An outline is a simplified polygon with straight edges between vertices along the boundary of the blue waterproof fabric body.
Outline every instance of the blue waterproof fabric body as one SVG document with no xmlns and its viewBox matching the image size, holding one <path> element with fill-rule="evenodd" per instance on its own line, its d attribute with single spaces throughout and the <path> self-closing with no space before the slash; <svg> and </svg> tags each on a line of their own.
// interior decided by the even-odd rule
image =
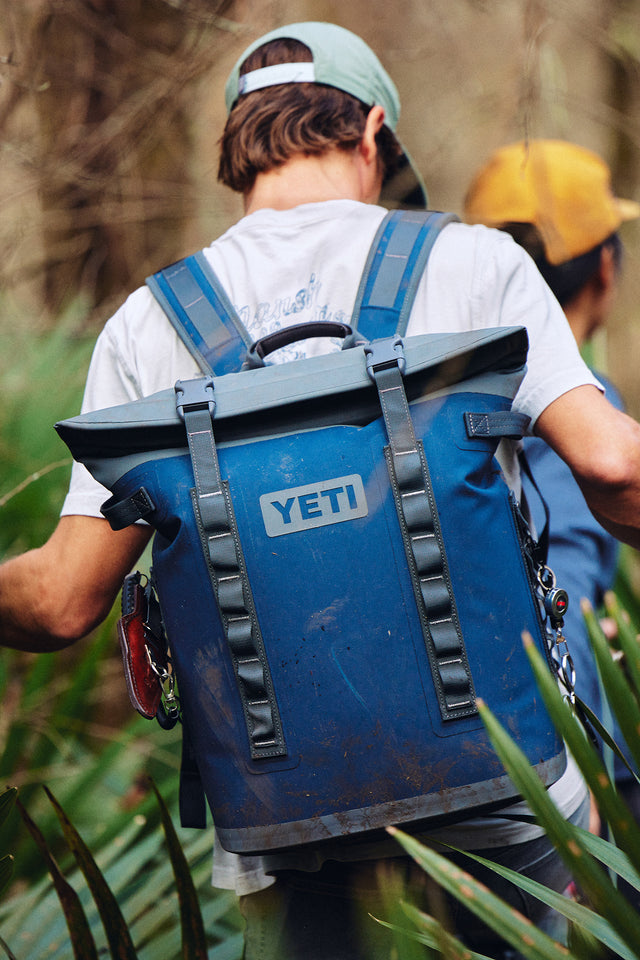
<svg viewBox="0 0 640 960">
<path fill-rule="evenodd" d="M 212 420 L 221 474 L 227 481 L 281 721 L 285 750 L 283 756 L 252 759 L 241 702 L 192 506 L 194 476 L 183 427 L 169 393 L 57 425 L 73 452 L 122 502 L 143 487 L 154 509 L 145 517 L 154 527 L 153 567 L 176 671 L 185 728 L 192 744 L 220 841 L 230 851 L 254 853 L 407 823 L 463 816 L 514 797 L 514 789 L 491 748 L 477 714 L 442 720 L 384 455 L 388 440 L 376 393 L 368 378 L 363 348 L 357 347 L 330 358 L 324 357 L 214 378 L 214 394 L 220 399 Z M 549 784 L 564 770 L 564 750 L 537 694 L 520 638 L 525 629 L 548 656 L 544 629 L 518 533 L 515 504 L 494 456 L 500 438 L 470 435 L 464 416 L 508 412 L 525 364 L 526 334 L 521 329 L 406 339 L 407 385 L 415 433 L 423 442 L 443 534 L 450 577 L 476 695 L 484 698 Z M 333 422 L 319 423 L 316 410 L 291 384 L 303 382 L 322 401 L 323 388 L 334 398 Z M 273 396 L 272 432 L 250 411 Z M 456 357 L 446 377 L 438 375 L 441 354 Z"/>
</svg>

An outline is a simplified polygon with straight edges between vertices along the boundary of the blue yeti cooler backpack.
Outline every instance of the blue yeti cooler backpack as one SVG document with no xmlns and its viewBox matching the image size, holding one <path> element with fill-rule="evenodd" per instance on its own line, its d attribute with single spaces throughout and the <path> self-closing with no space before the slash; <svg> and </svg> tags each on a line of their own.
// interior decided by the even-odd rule
<svg viewBox="0 0 640 960">
<path fill-rule="evenodd" d="M 252 344 L 202 254 L 187 258 L 147 281 L 200 363 L 205 375 L 141 400 L 66 420 L 55 427 L 73 453 L 113 494 L 102 510 L 115 530 L 143 518 L 154 527 L 152 576 L 168 646 L 167 672 L 176 682 L 183 733 L 182 814 L 185 825 L 205 825 L 205 793 L 220 841 L 230 852 L 259 853 L 373 831 L 394 823 L 416 828 L 461 818 L 516 799 L 517 793 L 493 751 L 475 706 L 481 696 L 513 736 L 547 785 L 565 771 L 565 750 L 541 702 L 521 641 L 526 630 L 555 671 L 552 644 L 567 596 L 555 587 L 495 456 L 500 440 L 522 436 L 528 421 L 510 408 L 524 373 L 528 343 L 524 327 L 404 337 L 413 296 L 438 231 L 452 215 L 394 211 L 384 220 L 369 254 L 351 325 L 322 323 L 288 328 Z M 293 340 L 326 335 L 343 339 L 342 351 L 286 363 L 264 364 L 267 354 Z M 141 645 L 149 655 L 163 629 L 147 620 Z"/>
</svg>

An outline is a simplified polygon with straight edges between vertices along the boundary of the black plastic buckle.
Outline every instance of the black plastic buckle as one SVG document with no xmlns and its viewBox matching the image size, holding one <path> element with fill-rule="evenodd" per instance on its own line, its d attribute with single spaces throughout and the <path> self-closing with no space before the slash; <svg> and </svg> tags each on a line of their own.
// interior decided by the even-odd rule
<svg viewBox="0 0 640 960">
<path fill-rule="evenodd" d="M 375 374 L 379 371 L 397 366 L 403 376 L 406 370 L 406 360 L 403 349 L 403 342 L 401 337 L 377 340 L 364 345 L 364 351 L 367 358 L 367 373 L 375 384 Z"/>
<path fill-rule="evenodd" d="M 198 378 L 189 380 L 178 380 L 174 387 L 176 398 L 176 407 L 179 417 L 184 420 L 185 411 L 208 408 L 210 414 L 213 419 L 216 403 L 214 397 L 214 386 L 212 378 Z"/>
</svg>

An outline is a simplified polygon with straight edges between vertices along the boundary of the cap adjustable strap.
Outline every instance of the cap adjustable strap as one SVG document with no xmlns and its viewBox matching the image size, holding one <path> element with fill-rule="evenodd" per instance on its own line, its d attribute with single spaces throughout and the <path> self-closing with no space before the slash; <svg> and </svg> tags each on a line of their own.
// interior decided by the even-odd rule
<svg viewBox="0 0 640 960">
<path fill-rule="evenodd" d="M 315 82 L 315 70 L 313 62 L 300 62 L 298 63 L 282 63 L 258 69 L 247 73 L 240 76 L 238 82 L 238 94 L 243 95 L 270 86 L 287 83 Z"/>
</svg>

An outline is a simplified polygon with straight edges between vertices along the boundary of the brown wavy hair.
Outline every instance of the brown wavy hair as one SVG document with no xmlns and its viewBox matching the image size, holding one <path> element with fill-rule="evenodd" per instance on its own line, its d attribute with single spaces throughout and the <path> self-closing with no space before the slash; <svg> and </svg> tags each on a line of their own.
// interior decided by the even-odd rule
<svg viewBox="0 0 640 960">
<path fill-rule="evenodd" d="M 221 139 L 218 180 L 237 192 L 246 193 L 253 188 L 257 174 L 281 166 L 294 155 L 318 156 L 334 148 L 346 151 L 354 150 L 362 139 L 370 106 L 342 91 L 326 85 L 305 82 L 284 84 L 258 90 L 238 98 L 230 113 Z M 306 45 L 294 39 L 279 39 L 264 45 L 247 57 L 241 68 L 241 74 L 283 62 L 312 62 L 312 53 Z M 402 151 L 393 133 L 383 125 L 376 138 L 383 180 L 394 174 Z"/>
</svg>

